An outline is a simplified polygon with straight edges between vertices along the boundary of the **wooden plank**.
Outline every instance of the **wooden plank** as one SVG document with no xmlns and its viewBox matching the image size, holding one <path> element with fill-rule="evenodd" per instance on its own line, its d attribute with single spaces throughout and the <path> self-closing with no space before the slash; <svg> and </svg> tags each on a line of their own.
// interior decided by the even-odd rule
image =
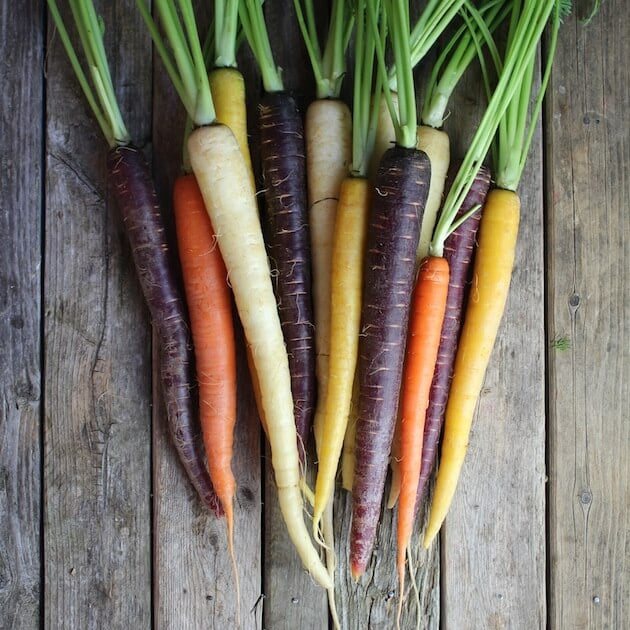
<svg viewBox="0 0 630 630">
<path fill-rule="evenodd" d="M 488 369 L 473 425 L 468 452 L 453 504 L 442 530 L 442 609 L 443 627 L 461 629 L 539 628 L 545 625 L 545 430 L 543 270 L 543 215 L 541 134 L 539 125 L 519 188 L 522 207 L 518 246 L 508 302 Z M 476 127 L 475 122 L 485 106 L 477 71 L 471 68 L 451 103 L 453 113 L 445 125 L 452 139 L 452 159 L 462 158 Z"/>
<path fill-rule="evenodd" d="M 261 628 L 262 606 L 257 605 L 262 592 L 261 523 L 262 517 L 260 471 L 260 429 L 247 370 L 242 335 L 239 330 L 238 382 L 239 396 L 233 468 L 237 481 L 234 546 L 239 570 L 240 604 L 238 609 L 233 568 L 228 551 L 225 521 L 217 519 L 202 507 L 183 471 L 167 433 L 166 421 L 158 387 L 155 392 L 154 445 L 154 611 L 156 627 L 171 628 L 236 627 L 239 616 L 243 630 Z M 172 227 L 171 194 L 173 181 L 180 172 L 184 129 L 184 111 L 159 61 L 154 72 L 154 113 L 153 141 L 155 172 L 164 211 Z M 258 75 L 251 69 L 251 60 L 245 58 L 241 66 L 248 86 L 258 87 Z M 159 367 L 155 366 L 154 379 L 157 385 Z"/>
<path fill-rule="evenodd" d="M 267 446 L 264 473 L 264 576 L 263 580 L 265 596 L 263 614 L 263 627 L 268 629 L 279 628 L 321 629 L 327 627 L 328 621 L 326 593 L 307 574 L 289 538 L 278 504 L 270 453 Z M 292 92 L 302 112 L 314 97 L 314 84 L 312 72 L 297 23 L 292 3 L 276 3 L 266 5 L 266 18 L 276 63 L 282 68 L 282 77 L 285 89 Z M 313 468 L 307 476 L 307 481 L 312 487 L 314 482 Z M 318 18 L 324 20 L 326 16 L 324 9 Z"/>
<path fill-rule="evenodd" d="M 150 505 L 150 374 L 148 321 L 117 211 L 106 190 L 105 159 L 106 145 L 86 105 L 55 32 L 50 31 L 47 72 L 47 166 L 45 288 L 45 417 L 44 488 L 45 626 L 50 627 L 102 628 L 151 627 Z M 150 106 L 150 50 L 132 1 L 101 6 L 114 81 L 122 111 L 133 138 L 147 137 Z"/>
<path fill-rule="evenodd" d="M 41 459 L 40 455 L 41 321 L 41 217 L 43 126 L 42 122 L 43 82 L 41 75 L 43 60 L 43 17 L 38 2 L 23 3 L 20 11 L 12 11 L 6 2 L 0 9 L 0 35 L 3 62 L 0 66 L 0 81 L 4 88 L 0 96 L 0 179 L 0 240 L 4 245 L 0 251 L 0 353 L 3 358 L 0 371 L 0 543 L 0 626 L 16 629 L 37 627 L 40 621 L 41 571 L 40 527 Z"/>
<path fill-rule="evenodd" d="M 628 553 L 630 512 L 630 353 L 630 257 L 628 248 L 630 184 L 628 165 L 630 158 L 630 74 L 627 61 L 630 55 L 630 39 L 627 28 L 628 8 L 626 2 L 615 0 L 603 3 L 599 13 L 588 27 L 579 23 L 580 13 L 566 19 L 561 34 L 548 105 L 549 255 L 548 316 L 549 324 L 549 460 L 550 628 L 620 628 L 626 626 L 630 617 L 630 557 Z"/>
</svg>

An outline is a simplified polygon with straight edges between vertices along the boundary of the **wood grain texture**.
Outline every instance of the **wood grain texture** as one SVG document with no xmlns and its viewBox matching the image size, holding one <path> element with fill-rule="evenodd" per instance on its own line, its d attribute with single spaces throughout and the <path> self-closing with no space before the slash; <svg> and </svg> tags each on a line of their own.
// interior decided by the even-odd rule
<svg viewBox="0 0 630 630">
<path fill-rule="evenodd" d="M 580 12 L 567 20 L 562 30 L 547 111 L 549 130 L 547 147 L 549 195 L 548 235 L 549 407 L 550 628 L 625 628 L 630 617 L 630 402 L 630 256 L 628 241 L 630 189 L 628 166 L 630 159 L 630 74 L 627 61 L 630 55 L 630 35 L 627 28 L 628 6 L 621 0 L 609 0 L 589 25 L 579 23 Z M 564 337 L 569 343 L 568 349 L 558 344 Z"/>
<path fill-rule="evenodd" d="M 20 12 L 12 11 L 6 2 L 0 9 L 0 38 L 2 54 L 0 81 L 4 87 L 0 95 L 0 239 L 0 251 L 0 403 L 0 626 L 15 629 L 38 627 L 41 616 L 40 602 L 41 592 L 40 575 L 41 459 L 40 455 L 41 323 L 42 172 L 43 126 L 43 15 L 38 2 L 26 2 Z M 32 77 L 23 81 L 15 77 Z"/>
<path fill-rule="evenodd" d="M 541 128 L 539 123 L 519 188 L 522 209 L 515 262 L 508 300 L 489 365 L 472 428 L 467 455 L 451 509 L 442 529 L 442 612 L 444 629 L 463 629 L 544 628 L 546 614 L 545 563 L 545 395 L 543 213 Z M 461 159 L 485 105 L 477 70 L 471 67 L 451 102 L 452 114 L 445 125 L 452 139 L 452 160 Z"/>
<path fill-rule="evenodd" d="M 45 591 L 44 623 L 47 627 L 114 628 L 151 627 L 150 520 L 150 364 L 148 323 L 128 248 L 116 210 L 108 199 L 105 169 L 106 144 L 92 118 L 55 33 L 51 29 L 48 48 L 46 233 L 44 305 L 45 309 L 44 346 L 45 385 L 44 522 Z M 134 139 L 148 136 L 145 112 L 150 110 L 149 45 L 130 2 L 102 7 L 112 71 L 123 114 Z"/>
</svg>

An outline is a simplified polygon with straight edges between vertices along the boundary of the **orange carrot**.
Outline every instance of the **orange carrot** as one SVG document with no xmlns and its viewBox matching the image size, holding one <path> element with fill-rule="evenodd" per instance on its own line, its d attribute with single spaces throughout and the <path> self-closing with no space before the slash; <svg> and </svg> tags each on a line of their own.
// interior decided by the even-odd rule
<svg viewBox="0 0 630 630">
<path fill-rule="evenodd" d="M 418 484 L 421 467 L 422 445 L 424 430 L 424 423 L 437 356 L 446 304 L 449 276 L 449 267 L 445 257 L 427 256 L 421 260 L 412 302 L 401 393 L 398 454 L 401 484 L 399 501 L 397 534 L 398 538 L 397 564 L 400 586 L 398 619 L 402 609 L 406 554 L 412 533 Z"/>
<path fill-rule="evenodd" d="M 202 434 L 208 461 L 208 470 L 217 495 L 221 501 L 226 517 L 230 555 L 234 559 L 233 536 L 233 501 L 236 484 L 231 465 L 234 429 L 236 417 L 236 363 L 231 291 L 227 281 L 227 273 L 195 175 L 187 174 L 179 177 L 175 182 L 173 194 L 177 239 L 194 346 L 199 393 L 199 409 Z"/>
</svg>

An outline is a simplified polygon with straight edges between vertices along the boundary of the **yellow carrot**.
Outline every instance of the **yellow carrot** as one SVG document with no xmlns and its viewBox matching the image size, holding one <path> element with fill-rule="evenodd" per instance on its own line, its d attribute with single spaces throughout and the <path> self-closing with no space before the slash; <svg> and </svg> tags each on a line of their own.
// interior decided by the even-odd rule
<svg viewBox="0 0 630 630">
<path fill-rule="evenodd" d="M 494 189 L 488 194 L 479 229 L 479 242 L 474 264 L 473 279 L 456 357 L 452 382 L 445 415 L 444 434 L 437 477 L 428 524 L 424 539 L 424 546 L 428 547 L 438 532 L 451 504 L 468 445 L 469 433 L 489 360 L 507 299 L 515 254 L 520 210 L 520 202 L 517 193 L 508 190 Z"/>
<path fill-rule="evenodd" d="M 313 529 L 317 531 L 321 516 L 333 492 L 335 478 L 350 410 L 353 383 L 357 360 L 361 315 L 363 261 L 370 195 L 368 179 L 349 177 L 342 183 L 337 211 L 332 259 L 332 274 L 330 304 L 331 318 L 329 372 L 329 379 L 322 430 L 324 436 L 319 451 L 319 465 L 316 484 Z"/>
<path fill-rule="evenodd" d="M 348 106 L 338 99 L 319 99 L 310 104 L 306 114 L 305 128 L 310 237 L 311 235 L 313 301 L 314 309 L 317 388 L 317 405 L 314 420 L 314 430 L 317 449 L 320 443 L 328 381 L 328 363 L 330 340 L 330 285 L 333 239 L 336 211 L 341 183 L 347 175 L 351 154 L 351 115 Z"/>
<path fill-rule="evenodd" d="M 217 121 L 229 127 L 232 131 L 237 141 L 246 163 L 253 188 L 255 189 L 255 183 L 250 151 L 248 141 L 246 96 L 244 78 L 238 69 L 229 67 L 214 68 L 208 75 L 209 83 L 214 104 Z"/>
</svg>

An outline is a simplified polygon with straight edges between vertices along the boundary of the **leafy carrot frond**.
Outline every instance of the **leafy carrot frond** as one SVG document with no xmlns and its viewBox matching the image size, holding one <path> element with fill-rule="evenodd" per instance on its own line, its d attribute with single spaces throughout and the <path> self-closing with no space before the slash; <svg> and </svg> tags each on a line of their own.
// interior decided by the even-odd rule
<svg viewBox="0 0 630 630">
<path fill-rule="evenodd" d="M 457 84 L 476 55 L 479 59 L 485 83 L 489 91 L 489 75 L 481 52 L 486 46 L 496 67 L 500 68 L 501 63 L 500 56 L 492 35 L 508 14 L 510 3 L 506 0 L 487 0 L 478 9 L 469 0 L 459 9 L 464 22 L 456 31 L 435 62 L 427 87 L 422 116 L 422 123 L 439 129 L 443 123 L 449 100 Z"/>
<path fill-rule="evenodd" d="M 238 37 L 238 27 L 239 23 L 238 16 L 239 0 L 215 0 L 214 5 L 214 47 L 214 54 L 213 65 L 216 67 L 237 67 L 236 57 Z"/>
<path fill-rule="evenodd" d="M 351 36 L 354 18 L 350 4 L 347 0 L 333 0 L 331 16 L 323 55 L 320 47 L 315 18 L 313 0 L 294 0 L 297 19 L 315 76 L 317 98 L 339 98 L 343 78 L 346 72 L 346 53 Z"/>
<path fill-rule="evenodd" d="M 144 0 L 136 0 L 136 4 L 146 24 L 157 51 L 174 86 L 188 114 L 197 126 L 207 125 L 215 121 L 216 117 L 209 86 L 204 56 L 191 0 L 156 0 L 155 5 L 170 51 L 165 44 L 158 28 Z"/>
<path fill-rule="evenodd" d="M 69 3 L 74 22 L 80 39 L 88 70 L 92 83 L 88 79 L 74 47 L 58 7 L 56 0 L 48 0 L 49 9 L 54 22 L 73 69 L 88 103 L 110 147 L 129 144 L 130 137 L 123 120 L 114 90 L 104 46 L 104 23 L 97 14 L 92 0 L 70 0 Z"/>
<path fill-rule="evenodd" d="M 357 0 L 356 19 L 353 97 L 354 110 L 352 130 L 352 158 L 351 171 L 355 176 L 366 177 L 374 144 L 377 123 L 379 98 L 382 88 L 382 80 L 379 74 L 374 91 L 375 51 L 376 46 L 371 29 L 367 28 L 366 17 L 366 0 Z"/>
<path fill-rule="evenodd" d="M 503 125 L 503 144 L 499 143 L 498 157 L 505 166 L 504 171 L 510 175 L 501 181 L 497 176 L 497 185 L 515 190 L 521 175 L 521 165 L 524 161 L 531 137 L 520 143 L 511 142 L 524 130 L 522 119 L 526 109 L 523 96 L 524 84 L 531 84 L 532 67 L 541 37 L 551 14 L 554 13 L 554 30 L 558 22 L 562 0 L 529 0 L 523 3 L 514 1 L 508 36 L 508 41 L 501 72 L 495 89 L 446 198 L 431 242 L 431 252 L 435 255 L 442 255 L 444 241 L 451 232 L 456 213 L 472 184 L 475 175 L 483 163 L 499 125 Z M 539 96 L 543 93 L 549 76 L 544 76 Z M 556 46 L 552 42 L 548 56 L 550 63 Z M 539 110 L 538 105 L 534 110 L 536 114 Z"/>
<path fill-rule="evenodd" d="M 281 92 L 284 88 L 281 76 L 281 70 L 275 63 L 263 12 L 261 0 L 242 0 L 239 4 L 239 13 L 246 38 L 259 66 L 265 91 L 269 93 L 274 92 Z"/>
</svg>

